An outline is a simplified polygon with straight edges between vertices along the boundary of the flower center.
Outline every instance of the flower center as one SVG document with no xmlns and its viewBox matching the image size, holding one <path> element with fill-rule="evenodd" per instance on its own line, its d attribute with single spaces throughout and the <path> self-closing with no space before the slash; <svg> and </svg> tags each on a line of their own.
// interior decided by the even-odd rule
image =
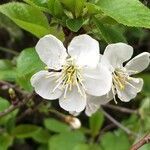
<svg viewBox="0 0 150 150">
<path fill-rule="evenodd" d="M 130 78 L 128 74 L 127 73 L 124 68 L 117 68 L 113 73 L 113 81 L 112 90 L 114 98 L 115 103 L 117 103 L 115 96 L 117 91 L 116 92 L 116 88 L 121 91 L 125 90 L 125 87 L 128 82 L 128 81 Z"/>
<path fill-rule="evenodd" d="M 66 96 L 67 92 L 71 91 L 74 86 L 78 87 L 77 88 L 79 93 L 83 96 L 85 96 L 83 81 L 82 72 L 82 68 L 76 65 L 74 62 L 72 58 L 68 58 L 70 59 L 67 59 L 66 63 L 63 67 L 61 73 L 61 75 L 56 81 L 57 84 L 53 91 L 60 86 L 62 86 L 62 89 L 63 87 L 65 91 L 64 92 L 64 98 L 66 98 Z"/>
<path fill-rule="evenodd" d="M 127 81 L 129 77 L 127 73 L 122 69 L 115 69 L 115 71 L 113 73 L 113 81 L 114 85 L 118 87 L 119 90 L 123 91 L 124 90 L 126 85 L 126 81 Z"/>
</svg>

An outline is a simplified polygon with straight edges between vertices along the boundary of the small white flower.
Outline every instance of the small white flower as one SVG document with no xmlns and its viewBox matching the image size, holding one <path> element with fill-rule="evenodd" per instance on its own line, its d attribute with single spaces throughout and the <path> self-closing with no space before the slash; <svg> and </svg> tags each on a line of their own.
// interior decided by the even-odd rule
<svg viewBox="0 0 150 150">
<path fill-rule="evenodd" d="M 52 35 L 48 35 L 40 39 L 36 46 L 36 50 L 40 58 L 47 66 L 51 71 L 45 70 L 40 71 L 33 75 L 31 79 L 31 83 L 37 93 L 42 97 L 46 99 L 53 100 L 59 98 L 59 103 L 62 108 L 68 111 L 77 112 L 81 112 L 85 107 L 87 103 L 87 99 L 86 95 L 88 94 L 98 96 L 104 95 L 110 91 L 112 81 L 111 74 L 105 66 L 99 65 L 99 45 L 97 41 L 89 36 L 84 34 L 76 37 L 71 41 L 69 45 L 67 51 L 62 42 Z"/>
<path fill-rule="evenodd" d="M 142 71 L 146 68 L 147 68 L 150 62 L 150 53 L 146 52 L 144 52 L 140 54 L 132 59 L 125 65 L 122 64 L 132 57 L 133 52 L 133 48 L 130 46 L 124 43 L 117 43 L 115 44 L 111 44 L 107 46 L 101 59 L 101 63 L 104 65 L 106 65 L 112 73 L 112 91 L 114 100 L 116 101 L 115 98 L 116 93 L 121 101 L 127 102 L 136 97 L 137 93 L 141 91 L 143 86 L 143 79 L 139 78 L 134 78 L 130 76 L 138 73 Z"/>
</svg>

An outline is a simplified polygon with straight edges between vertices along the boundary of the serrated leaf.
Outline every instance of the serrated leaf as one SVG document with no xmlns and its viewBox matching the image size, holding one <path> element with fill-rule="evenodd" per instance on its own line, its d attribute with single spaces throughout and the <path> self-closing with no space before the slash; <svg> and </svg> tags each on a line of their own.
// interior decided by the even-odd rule
<svg viewBox="0 0 150 150">
<path fill-rule="evenodd" d="M 145 6 L 138 0 L 99 0 L 98 3 L 98 5 L 103 12 L 107 15 L 111 17 L 116 20 L 116 21 L 120 23 L 128 26 L 141 27 L 150 28 L 150 10 Z"/>
<path fill-rule="evenodd" d="M 18 138 L 28 138 L 33 137 L 40 129 L 41 131 L 41 128 L 35 125 L 29 124 L 21 124 L 23 125 L 19 125 L 14 128 L 11 133 L 11 135 L 12 135 Z"/>
<path fill-rule="evenodd" d="M 104 121 L 104 117 L 103 113 L 102 113 L 99 111 L 98 111 L 92 115 L 89 119 L 89 124 L 91 131 L 92 136 L 97 136 L 95 135 L 99 134 L 99 131 L 102 126 L 102 125 Z"/>
<path fill-rule="evenodd" d="M 65 134 L 67 133 L 62 133 L 58 135 L 53 136 L 49 141 L 49 149 L 54 150 L 73 150 L 76 145 L 81 143 L 84 142 L 85 138 L 84 140 L 84 135 L 80 132 L 68 132 L 70 133 Z"/>
<path fill-rule="evenodd" d="M 114 28 L 114 27 L 109 25 L 103 24 L 98 20 L 96 18 L 92 19 L 94 20 L 94 22 L 96 25 L 99 32 L 102 37 L 107 43 L 111 43 L 122 42 L 126 43 L 126 39 L 125 38 L 121 32 L 119 32 L 119 30 Z"/>
<path fill-rule="evenodd" d="M 82 27 L 84 21 L 81 17 L 80 19 L 68 19 L 66 22 L 67 27 L 71 30 L 71 31 L 76 32 Z"/>
<path fill-rule="evenodd" d="M 36 36 L 39 37 L 41 37 L 49 33 L 49 25 L 47 19 L 41 11 L 35 8 L 23 3 L 15 2 L 10 3 L 4 4 L 0 6 L 0 12 L 7 16 L 8 17 L 13 21 L 19 26 L 25 30 L 29 31 L 30 32 Z"/>
<path fill-rule="evenodd" d="M 64 123 L 61 122 L 55 119 L 51 118 L 52 119 L 45 119 L 44 122 L 45 127 L 51 131 L 60 133 L 65 132 L 66 132 L 70 131 L 70 127 Z"/>
</svg>

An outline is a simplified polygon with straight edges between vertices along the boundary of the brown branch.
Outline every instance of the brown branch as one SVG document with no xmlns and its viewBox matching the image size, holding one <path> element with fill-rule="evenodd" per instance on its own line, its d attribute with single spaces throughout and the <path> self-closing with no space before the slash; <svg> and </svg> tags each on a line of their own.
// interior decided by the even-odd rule
<svg viewBox="0 0 150 150">
<path fill-rule="evenodd" d="M 8 108 L 6 109 L 2 112 L 0 112 L 0 118 L 10 113 L 11 112 L 12 112 L 18 108 L 19 108 L 24 105 L 33 97 L 33 93 L 28 95 L 23 99 L 23 100 L 18 102 L 18 104 L 14 105 L 12 105 Z"/>
<path fill-rule="evenodd" d="M 126 127 L 124 126 L 116 120 L 114 118 L 101 108 L 100 110 L 102 111 L 106 118 L 107 118 L 112 122 L 118 127 L 120 128 L 128 134 L 131 135 L 136 135 L 136 134 Z"/>
<path fill-rule="evenodd" d="M 139 114 L 137 110 L 134 110 L 123 107 L 119 106 L 111 105 L 112 104 L 107 104 L 102 106 L 104 107 L 116 110 L 124 113 L 133 114 L 134 113 L 135 114 Z"/>
<path fill-rule="evenodd" d="M 150 143 L 150 133 L 146 135 L 140 140 L 135 144 L 132 146 L 130 150 L 137 150 L 144 145 L 148 143 Z"/>
</svg>

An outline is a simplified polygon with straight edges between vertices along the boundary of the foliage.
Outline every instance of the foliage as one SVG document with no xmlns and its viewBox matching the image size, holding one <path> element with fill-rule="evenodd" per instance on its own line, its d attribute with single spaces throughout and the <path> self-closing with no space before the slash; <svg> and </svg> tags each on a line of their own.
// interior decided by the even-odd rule
<svg viewBox="0 0 150 150">
<path fill-rule="evenodd" d="M 35 50 L 35 45 L 33 42 L 48 34 L 52 34 L 59 38 L 61 41 L 70 42 L 69 37 L 85 33 L 91 35 L 96 39 L 100 41 L 102 49 L 106 44 L 120 42 L 130 43 L 134 45 L 133 41 L 140 40 L 136 43 L 146 42 L 150 35 L 145 28 L 150 29 L 150 11 L 148 7 L 143 4 L 138 0 L 23 0 L 23 2 L 11 2 L 0 5 L 0 37 L 1 35 L 1 29 L 7 31 L 11 40 L 17 43 L 22 41 L 26 44 L 24 40 L 26 36 L 29 38 L 28 45 L 17 47 L 17 51 L 10 50 L 16 48 L 12 44 L 8 44 L 8 37 L 7 40 L 7 44 L 1 43 L 1 37 L 0 41 L 0 54 L 0 112 L 4 111 L 24 99 L 23 94 L 33 93 L 30 81 L 31 76 L 38 71 L 44 69 L 45 65 L 39 58 Z M 111 124 L 105 117 L 103 113 L 99 111 L 88 118 L 83 114 L 80 115 L 80 119 L 82 123 L 82 128 L 74 130 L 63 117 L 68 115 L 59 113 L 54 111 L 51 112 L 48 110 L 55 109 L 59 110 L 58 106 L 53 105 L 48 101 L 42 101 L 40 97 L 36 95 L 34 99 L 30 98 L 26 105 L 20 107 L 20 109 L 16 109 L 4 116 L 0 117 L 0 150 L 14 149 L 14 147 L 29 146 L 29 149 L 46 150 L 113 150 L 128 150 L 135 141 L 137 141 L 137 137 L 129 135 L 117 127 L 109 129 L 105 128 Z M 128 115 L 109 110 L 110 114 L 120 121 L 122 125 L 141 136 L 150 131 L 150 110 L 150 86 L 149 69 L 147 71 L 139 75 L 145 82 L 142 93 L 138 95 L 134 102 L 128 105 L 120 103 L 120 105 L 126 106 L 132 109 L 136 109 L 139 114 L 132 114 Z M 14 91 L 15 95 L 12 99 L 10 91 L 10 85 L 3 85 L 2 82 L 10 82 Z M 149 150 L 150 146 L 147 144 L 140 149 L 142 150 Z M 147 51 L 148 46 L 146 44 L 143 47 L 137 46 Z M 20 89 L 24 93 L 19 93 Z M 3 44 L 7 48 L 3 48 Z"/>
</svg>

